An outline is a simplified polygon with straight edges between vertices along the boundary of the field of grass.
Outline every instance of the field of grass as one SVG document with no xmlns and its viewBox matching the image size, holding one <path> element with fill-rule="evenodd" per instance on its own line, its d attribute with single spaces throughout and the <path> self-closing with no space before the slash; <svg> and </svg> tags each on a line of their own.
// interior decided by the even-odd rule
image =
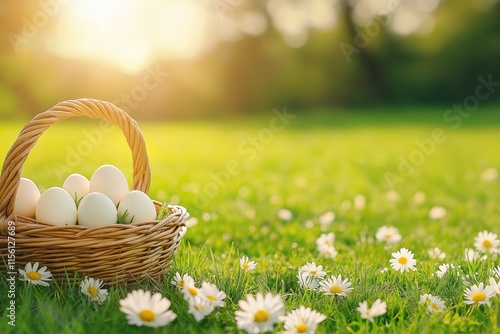
<svg viewBox="0 0 500 334">
<path fill-rule="evenodd" d="M 0 333 L 149 333 L 145 328 L 128 326 L 118 302 L 131 290 L 141 288 L 160 292 L 170 300 L 177 319 L 167 326 L 150 332 L 161 333 L 238 333 L 234 317 L 239 301 L 247 294 L 271 292 L 282 296 L 288 312 L 303 305 L 323 313 L 328 318 L 319 325 L 317 333 L 470 333 L 500 333 L 500 298 L 492 297 L 492 306 L 465 304 L 463 275 L 469 275 L 473 285 L 479 282 L 487 283 L 499 261 L 493 255 L 478 261 L 464 261 L 464 249 L 474 247 L 474 238 L 483 230 L 500 234 L 500 180 L 484 181 L 483 171 L 492 167 L 500 170 L 500 115 L 494 107 L 483 107 L 466 119 L 443 120 L 444 110 L 422 113 L 417 110 L 404 113 L 322 113 L 298 114 L 286 124 L 271 113 L 254 118 L 202 121 L 140 123 L 147 145 L 152 174 L 150 196 L 156 200 L 185 206 L 198 223 L 188 230 L 170 271 L 161 282 L 140 281 L 130 286 L 108 286 L 110 297 L 102 306 L 92 304 L 77 286 L 54 282 L 48 287 L 30 286 L 25 282 L 17 281 L 16 328 L 7 325 L 6 276 L 2 274 L 0 305 Z M 22 176 L 30 178 L 42 189 L 60 185 L 68 174 L 79 173 L 89 177 L 99 165 L 114 164 L 130 178 L 132 166 L 130 152 L 118 129 L 95 137 L 90 150 L 75 153 L 98 126 L 97 122 L 65 121 L 54 126 L 40 139 L 24 167 Z M 226 305 L 198 323 L 187 311 L 187 304 L 170 281 L 175 272 L 188 273 L 199 283 L 207 281 L 215 284 L 227 294 Z M 298 268 L 308 262 L 320 263 L 329 275 L 341 275 L 352 282 L 353 290 L 343 299 L 300 288 L 297 278 Z M 391 253 L 405 246 L 415 254 L 417 271 L 401 273 L 390 268 Z M 356 308 L 361 301 L 372 303 L 377 299 L 387 302 L 387 313 L 370 322 L 361 318 Z M 0 158 L 4 156 L 23 125 L 19 122 L 0 122 Z M 338 253 L 335 259 L 320 257 L 315 239 L 328 232 L 335 233 L 334 245 Z M 376 229 L 384 225 L 397 227 L 403 239 L 392 246 L 375 240 Z M 440 296 L 447 303 L 445 312 L 429 314 L 419 302 L 420 295 L 427 294 Z M 254 272 L 244 272 L 239 267 L 239 258 L 244 254 L 259 264 Z M 461 267 L 440 279 L 435 274 L 442 263 L 450 263 Z M 433 206 L 445 207 L 447 215 L 434 221 L 428 217 Z M 430 259 L 428 249 L 438 247 L 447 254 L 444 260 Z M 329 212 L 336 214 L 334 222 L 321 224 L 321 216 Z M 280 209 L 288 209 L 294 217 L 285 221 L 277 214 Z M 366 206 L 353 205 L 357 194 L 365 198 Z M 284 330 L 278 324 L 275 331 Z"/>
</svg>

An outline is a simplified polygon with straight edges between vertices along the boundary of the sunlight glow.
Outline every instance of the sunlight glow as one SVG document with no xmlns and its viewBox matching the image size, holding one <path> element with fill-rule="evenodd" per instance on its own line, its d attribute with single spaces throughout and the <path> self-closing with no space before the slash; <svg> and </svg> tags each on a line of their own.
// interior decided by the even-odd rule
<svg viewBox="0 0 500 334">
<path fill-rule="evenodd" d="M 54 53 L 63 57 L 97 62 L 105 66 L 113 66 L 124 72 L 133 74 L 141 71 L 151 64 L 157 57 L 193 59 L 222 41 L 233 41 L 248 35 L 257 36 L 262 34 L 272 25 L 282 36 L 284 41 L 288 46 L 296 48 L 304 46 L 309 38 L 311 29 L 330 30 L 337 21 L 341 7 L 338 0 L 268 0 L 266 4 L 268 17 L 261 11 L 234 5 L 238 2 L 228 2 L 234 4 L 222 14 L 219 7 L 214 7 L 212 0 L 84 0 L 68 2 L 57 16 L 57 26 L 55 34 L 47 43 L 47 47 Z M 402 35 L 417 33 L 428 34 L 435 28 L 432 13 L 441 0 L 421 0 L 417 2 L 398 2 L 397 10 L 390 14 L 390 27 L 393 32 Z M 392 0 L 355 0 L 353 11 L 353 19 L 358 25 L 363 26 L 391 7 Z"/>
<path fill-rule="evenodd" d="M 170 50 L 180 56 L 189 58 L 198 54 L 203 48 L 206 37 L 206 12 L 199 6 L 196 3 L 183 0 L 179 0 L 166 3 L 161 19 L 161 37 L 159 43 L 163 42 L 167 50 Z"/>
<path fill-rule="evenodd" d="M 205 35 L 206 14 L 203 8 L 194 1 L 186 0 L 174 0 L 167 2 L 156 0 L 145 2 L 138 0 L 88 0 L 69 3 L 59 17 L 59 24 L 57 33 L 50 46 L 52 51 L 62 56 L 97 61 L 107 65 L 111 64 L 128 73 L 137 73 L 149 65 L 155 52 L 160 51 L 167 56 L 187 58 L 196 56 L 206 45 L 208 41 Z"/>
</svg>

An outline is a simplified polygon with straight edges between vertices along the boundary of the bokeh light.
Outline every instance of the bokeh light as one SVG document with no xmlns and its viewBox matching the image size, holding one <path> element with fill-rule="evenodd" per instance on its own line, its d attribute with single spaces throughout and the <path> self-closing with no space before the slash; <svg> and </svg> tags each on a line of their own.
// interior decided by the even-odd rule
<svg viewBox="0 0 500 334">
<path fill-rule="evenodd" d="M 197 1 L 191 0 L 171 0 L 167 1 L 155 0 L 144 2 L 137 0 L 104 0 L 73 1 L 64 6 L 58 18 L 56 33 L 50 39 L 48 44 L 51 51 L 60 56 L 79 59 L 89 59 L 106 64 L 113 64 L 127 73 L 136 73 L 144 69 L 157 57 L 189 59 L 199 56 L 222 41 L 234 41 L 246 35 L 255 36 L 262 35 L 271 25 L 282 35 L 284 43 L 293 48 L 302 47 L 309 41 L 311 29 L 322 30 L 331 30 L 339 20 L 341 0 L 270 0 L 265 3 L 271 23 L 262 12 L 250 9 L 238 10 L 245 5 L 241 2 L 231 2 L 220 8 L 208 0 Z M 427 34 L 433 31 L 432 14 L 441 0 L 424 0 L 416 2 L 395 2 L 387 0 L 358 0 L 353 2 L 352 19 L 362 27 L 383 13 L 389 16 L 388 21 L 393 32 L 400 35 L 409 35 L 421 30 Z"/>
<path fill-rule="evenodd" d="M 282 105 L 302 109 L 342 106 L 427 103 L 432 104 L 454 103 L 469 94 L 478 75 L 500 75 L 497 59 L 500 57 L 498 19 L 500 8 L 499 0 L 479 0 L 459 2 L 435 0 L 244 0 L 73 0 L 48 0 L 39 2 L 0 2 L 0 34 L 8 37 L 0 41 L 0 72 L 2 76 L 0 83 L 0 115 L 30 114 L 57 101 L 85 96 L 120 102 L 128 108 L 133 116 L 149 118 L 255 112 Z M 154 71 L 162 73 L 155 89 L 145 90 L 141 85 Z M 127 97 L 133 95 L 136 100 L 128 102 Z"/>
<path fill-rule="evenodd" d="M 154 55 L 160 52 L 167 57 L 191 58 L 197 55 L 211 42 L 207 35 L 207 14 L 205 9 L 194 1 L 186 0 L 182 1 L 178 0 L 165 2 L 157 0 L 145 2 L 136 0 L 110 1 L 89 0 L 72 2 L 65 7 L 59 18 L 56 36 L 52 37 L 51 50 L 58 55 L 73 58 L 85 58 L 116 65 L 125 72 L 135 73 L 143 69 L 151 62 Z"/>
</svg>

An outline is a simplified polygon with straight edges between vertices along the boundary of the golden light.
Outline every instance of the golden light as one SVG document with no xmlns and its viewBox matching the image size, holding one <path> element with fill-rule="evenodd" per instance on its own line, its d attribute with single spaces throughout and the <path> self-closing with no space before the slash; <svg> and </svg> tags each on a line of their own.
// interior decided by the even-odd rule
<svg viewBox="0 0 500 334">
<path fill-rule="evenodd" d="M 171 1 L 166 4 L 161 19 L 161 44 L 165 45 L 167 49 L 179 56 L 189 58 L 194 56 L 202 50 L 207 37 L 206 34 L 208 22 L 207 14 L 204 8 L 192 2 L 179 0 L 177 1 Z"/>
<path fill-rule="evenodd" d="M 49 46 L 53 52 L 65 57 L 98 61 L 107 65 L 111 64 L 128 73 L 137 73 L 146 67 L 153 61 L 153 57 L 159 52 L 166 56 L 187 58 L 195 56 L 204 49 L 209 41 L 205 35 L 207 28 L 206 9 L 195 2 L 190 0 L 173 0 L 169 1 L 153 0 L 149 1 L 131 0 L 88 0 L 69 2 L 60 13 L 56 35 Z"/>
</svg>

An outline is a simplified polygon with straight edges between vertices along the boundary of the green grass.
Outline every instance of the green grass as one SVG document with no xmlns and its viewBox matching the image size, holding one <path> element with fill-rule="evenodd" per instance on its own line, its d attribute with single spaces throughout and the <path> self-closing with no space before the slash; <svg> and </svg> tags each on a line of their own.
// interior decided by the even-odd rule
<svg viewBox="0 0 500 334">
<path fill-rule="evenodd" d="M 154 199 L 184 206 L 199 223 L 188 231 L 175 258 L 171 270 L 161 282 L 140 281 L 130 286 L 109 287 L 110 297 L 102 306 L 93 305 L 80 293 L 77 285 L 54 282 L 47 288 L 17 282 L 16 329 L 7 325 L 6 276 L 2 276 L 0 333 L 95 333 L 104 330 L 108 333 L 143 333 L 145 329 L 128 326 L 117 304 L 129 290 L 140 288 L 158 291 L 171 300 L 177 319 L 167 327 L 150 331 L 157 333 L 237 333 L 234 314 L 245 295 L 268 291 L 282 294 L 288 311 L 303 305 L 329 316 L 318 328 L 318 333 L 437 333 L 500 332 L 500 300 L 495 297 L 491 308 L 466 306 L 463 299 L 464 283 L 454 275 L 440 279 L 432 275 L 443 262 L 459 265 L 465 273 L 478 273 L 478 280 L 486 283 L 498 261 L 493 259 L 471 264 L 463 260 L 464 248 L 473 248 L 474 238 L 482 230 L 500 233 L 499 180 L 484 183 L 480 174 L 488 167 L 500 168 L 498 149 L 500 116 L 493 107 L 484 107 L 475 112 L 456 129 L 442 119 L 444 110 L 436 110 L 432 113 L 396 113 L 326 114 L 322 113 L 300 114 L 266 143 L 258 142 L 256 148 L 247 143 L 268 125 L 274 114 L 244 119 L 163 123 L 140 123 L 147 145 L 152 174 L 150 194 Z M 95 144 L 82 161 L 67 168 L 68 151 L 75 150 L 85 137 L 85 132 L 96 128 L 98 123 L 65 121 L 51 128 L 36 145 L 23 169 L 23 175 L 35 181 L 40 188 L 62 185 L 63 178 L 74 171 L 89 177 L 98 166 L 110 163 L 131 176 L 131 156 L 121 133 L 116 129 L 104 135 L 104 142 Z M 227 294 L 226 306 L 198 323 L 187 312 L 187 305 L 169 281 L 176 271 L 191 274 L 199 284 L 204 280 L 214 283 Z M 341 274 L 351 280 L 354 288 L 347 298 L 337 299 L 300 289 L 296 277 L 299 266 L 312 261 L 321 264 L 330 276 Z M 415 142 L 429 138 L 438 126 L 448 138 L 437 145 L 409 175 L 404 174 L 392 189 L 400 195 L 400 201 L 390 202 L 385 195 L 391 188 L 386 182 L 388 173 L 399 174 L 400 158 L 407 159 L 418 147 Z M 379 270 L 389 266 L 390 254 L 402 247 L 412 250 L 417 260 L 417 271 L 402 274 L 391 269 L 383 275 Z M 387 302 L 388 311 L 372 324 L 360 318 L 356 308 L 361 301 L 368 300 L 370 305 L 377 297 Z M 0 126 L 0 156 L 4 156 L 23 125 L 17 122 L 2 122 Z M 321 258 L 314 241 L 325 232 L 335 232 L 336 259 Z M 403 237 L 397 245 L 389 246 L 373 240 L 377 230 L 382 224 L 398 227 Z M 428 315 L 418 301 L 423 293 L 437 295 L 446 301 L 447 309 L 444 313 Z M 249 273 L 241 272 L 238 265 L 242 254 L 259 263 L 257 271 Z M 221 175 L 230 161 L 239 168 L 229 179 L 215 183 L 210 173 Z M 447 208 L 447 217 L 433 222 L 428 216 L 429 211 L 435 204 Z M 431 260 L 426 252 L 430 247 L 439 247 L 448 255 L 444 261 Z M 317 220 L 328 210 L 336 213 L 335 222 L 322 228 Z M 351 203 L 358 193 L 366 197 L 366 208 L 357 211 Z M 285 222 L 276 213 L 283 208 L 292 210 L 293 220 Z M 419 190 L 427 196 L 424 203 L 416 204 L 412 198 Z"/>
</svg>

